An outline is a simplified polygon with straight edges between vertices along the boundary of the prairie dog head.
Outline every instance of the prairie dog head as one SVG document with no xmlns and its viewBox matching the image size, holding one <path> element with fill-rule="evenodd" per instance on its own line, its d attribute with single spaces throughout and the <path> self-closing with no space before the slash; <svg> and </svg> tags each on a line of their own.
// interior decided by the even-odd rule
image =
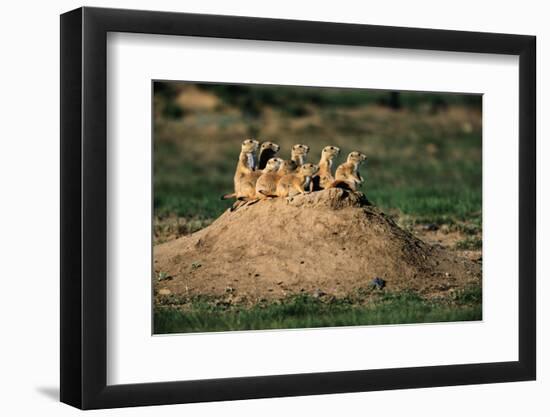
<svg viewBox="0 0 550 417">
<path fill-rule="evenodd" d="M 318 165 L 307 163 L 308 164 L 304 164 L 299 168 L 299 172 L 304 176 L 312 176 L 317 173 L 319 169 Z"/>
<path fill-rule="evenodd" d="M 348 164 L 350 162 L 357 164 L 357 165 L 361 163 L 367 159 L 366 155 L 363 154 L 357 151 L 353 151 L 348 155 L 347 160 Z"/>
<path fill-rule="evenodd" d="M 270 158 L 267 162 L 266 166 L 262 172 L 265 173 L 272 172 L 276 172 L 280 167 L 283 162 L 284 161 L 280 158 Z"/>
<path fill-rule="evenodd" d="M 279 145 L 269 141 L 266 141 L 262 143 L 260 147 L 260 152 L 264 151 L 265 150 L 269 149 L 274 152 L 272 153 L 276 153 L 279 151 L 280 147 Z"/>
<path fill-rule="evenodd" d="M 303 158 L 304 160 L 307 155 L 309 151 L 309 146 L 301 144 L 296 144 L 292 147 L 291 152 L 291 159 Z"/>
<path fill-rule="evenodd" d="M 259 142 L 257 140 L 251 139 L 247 139 L 242 142 L 241 148 L 241 152 L 245 153 L 249 153 L 256 152 L 259 146 Z"/>
<path fill-rule="evenodd" d="M 322 151 L 322 158 L 326 160 L 331 160 L 338 156 L 340 152 L 340 148 L 333 146 L 326 146 Z"/>
</svg>

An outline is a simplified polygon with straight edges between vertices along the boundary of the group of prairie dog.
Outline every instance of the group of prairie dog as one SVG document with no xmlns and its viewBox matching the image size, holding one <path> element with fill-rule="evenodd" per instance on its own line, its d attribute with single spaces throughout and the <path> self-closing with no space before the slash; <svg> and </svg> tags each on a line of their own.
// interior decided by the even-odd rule
<svg viewBox="0 0 550 417">
<path fill-rule="evenodd" d="M 354 151 L 347 156 L 347 161 L 338 166 L 333 176 L 332 169 L 333 161 L 340 154 L 340 149 L 335 146 L 326 146 L 322 151 L 319 164 L 305 163 L 310 148 L 306 145 L 300 144 L 292 145 L 290 161 L 275 156 L 281 150 L 279 145 L 268 141 L 261 144 L 256 140 L 247 138 L 242 144 L 234 178 L 234 193 L 224 195 L 222 199 L 233 198 L 242 201 L 252 201 L 262 199 L 278 197 L 291 197 L 295 195 L 335 187 L 355 191 L 362 185 L 363 179 L 358 170 L 360 164 L 366 160 L 366 156 L 360 152 Z"/>
</svg>

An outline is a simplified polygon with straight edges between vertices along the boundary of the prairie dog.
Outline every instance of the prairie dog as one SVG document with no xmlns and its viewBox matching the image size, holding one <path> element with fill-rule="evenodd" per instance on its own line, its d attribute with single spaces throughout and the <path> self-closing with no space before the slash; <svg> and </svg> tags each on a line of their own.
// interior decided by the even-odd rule
<svg viewBox="0 0 550 417">
<path fill-rule="evenodd" d="M 306 158 L 309 151 L 309 146 L 301 144 L 294 144 L 291 150 L 291 160 L 295 162 L 298 167 L 304 164 Z"/>
<path fill-rule="evenodd" d="M 266 167 L 268 160 L 272 158 L 276 155 L 280 148 L 280 146 L 274 143 L 269 141 L 265 141 L 260 145 L 258 159 L 258 164 L 257 169 L 262 170 Z"/>
<path fill-rule="evenodd" d="M 281 176 L 294 172 L 300 166 L 304 164 L 307 155 L 309 151 L 309 146 L 301 144 L 295 144 L 291 149 L 291 160 L 285 160 L 281 166 L 280 171 Z"/>
<path fill-rule="evenodd" d="M 335 179 L 332 173 L 333 160 L 339 155 L 340 149 L 334 146 L 326 146 L 322 151 L 320 161 L 318 165 L 319 167 L 319 171 L 312 179 L 313 190 L 317 191 L 322 189 L 329 188 Z"/>
<path fill-rule="evenodd" d="M 255 170 L 256 164 L 256 155 L 255 155 L 259 145 L 259 141 L 252 139 L 247 139 L 241 143 L 241 151 L 239 155 L 237 166 L 235 174 L 235 179 L 239 175 L 243 175 L 251 172 Z"/>
<path fill-rule="evenodd" d="M 240 200 L 245 195 L 251 194 L 245 178 L 253 173 L 256 165 L 256 152 L 260 143 L 253 139 L 247 139 L 241 143 L 241 151 L 239 155 L 238 161 L 234 177 L 234 194 L 226 194 L 221 198 L 224 199 L 235 197 Z"/>
<path fill-rule="evenodd" d="M 364 161 L 366 161 L 366 155 L 356 151 L 349 153 L 346 162 L 340 165 L 337 169 L 335 175 L 335 180 L 332 185 L 332 187 L 346 188 L 352 191 L 357 191 L 357 188 L 362 185 L 363 179 L 358 170 L 360 164 Z"/>
<path fill-rule="evenodd" d="M 277 196 L 282 197 L 287 197 L 302 193 L 306 193 L 306 189 L 309 190 L 309 185 L 312 176 L 316 174 L 318 170 L 318 166 L 310 163 L 307 163 L 297 168 L 296 172 L 284 175 L 279 181 L 277 185 Z"/>
<path fill-rule="evenodd" d="M 278 172 L 283 161 L 281 158 L 270 158 L 267 162 L 265 167 L 262 172 L 261 176 L 257 179 L 255 188 L 256 192 L 256 197 L 260 199 L 265 199 L 269 197 L 276 197 L 277 184 L 278 184 L 280 177 L 279 172 Z"/>
<path fill-rule="evenodd" d="M 266 159 L 264 168 L 261 170 L 257 169 L 251 172 L 244 174 L 239 181 L 239 191 L 235 193 L 238 200 L 247 200 L 249 201 L 258 198 L 256 191 L 256 185 L 258 180 L 262 175 L 268 161 Z M 266 144 L 260 152 L 260 159 L 266 158 L 266 155 L 273 154 L 273 155 L 279 150 L 279 145 L 270 142 Z M 280 163 L 277 164 L 276 172 L 279 167 Z M 281 158 L 273 158 L 277 160 Z M 259 163 L 257 168 L 261 165 Z"/>
</svg>

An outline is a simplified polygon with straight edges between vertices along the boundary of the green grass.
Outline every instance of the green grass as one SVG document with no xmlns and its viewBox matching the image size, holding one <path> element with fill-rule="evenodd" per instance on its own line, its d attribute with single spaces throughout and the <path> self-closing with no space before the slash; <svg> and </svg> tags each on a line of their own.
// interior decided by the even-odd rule
<svg viewBox="0 0 550 417">
<path fill-rule="evenodd" d="M 154 316 L 154 334 L 220 331 L 255 330 L 370 325 L 472 321 L 482 319 L 481 298 L 481 289 L 476 287 L 455 293 L 446 299 L 434 300 L 427 300 L 411 293 L 387 294 L 380 295 L 377 300 L 367 305 L 359 305 L 349 298 L 326 301 L 307 295 L 301 295 L 289 297 L 279 302 L 257 304 L 251 307 L 228 306 L 222 303 L 209 303 L 201 300 L 186 305 L 183 310 L 172 307 L 157 307 Z"/>
<path fill-rule="evenodd" d="M 341 147 L 342 153 L 335 164 L 342 163 L 350 150 L 364 150 L 368 155 L 367 166 L 360 170 L 366 179 L 365 190 L 368 198 L 384 210 L 391 210 L 438 224 L 480 220 L 481 207 L 481 97 L 473 95 L 417 93 L 400 93 L 401 111 L 384 111 L 389 92 L 373 90 L 300 88 L 264 86 L 197 84 L 203 91 L 216 94 L 220 103 L 216 109 L 209 111 L 184 110 L 181 114 L 170 110 L 170 116 L 163 113 L 155 120 L 154 143 L 154 210 L 157 217 L 174 216 L 204 220 L 218 217 L 232 202 L 220 201 L 220 196 L 233 190 L 233 175 L 241 141 L 250 135 L 279 143 L 282 147 L 281 156 L 286 158 L 292 143 L 305 143 L 311 146 L 309 161 L 317 161 L 321 148 L 330 143 Z M 165 110 L 177 105 L 177 84 L 155 83 L 155 106 Z M 314 119 L 300 127 L 291 123 L 309 117 Z M 453 115 L 448 106 L 463 110 L 463 114 Z"/>
<path fill-rule="evenodd" d="M 474 236 L 469 236 L 465 239 L 461 240 L 456 243 L 456 247 L 457 249 L 466 250 L 477 250 L 482 248 L 482 239 L 478 237 Z"/>
</svg>

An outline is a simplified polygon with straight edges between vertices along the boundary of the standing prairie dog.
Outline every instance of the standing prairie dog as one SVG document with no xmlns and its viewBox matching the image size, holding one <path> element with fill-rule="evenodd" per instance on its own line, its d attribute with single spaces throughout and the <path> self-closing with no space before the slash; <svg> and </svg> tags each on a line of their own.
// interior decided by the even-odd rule
<svg viewBox="0 0 550 417">
<path fill-rule="evenodd" d="M 243 180 L 254 172 L 256 164 L 256 152 L 260 143 L 253 139 L 247 139 L 241 143 L 241 151 L 239 155 L 238 161 L 234 177 L 234 193 L 222 196 L 222 199 L 226 199 L 234 197 L 239 199 L 250 193 L 249 187 L 247 187 L 247 181 Z"/>
<path fill-rule="evenodd" d="M 356 151 L 349 153 L 346 162 L 340 165 L 337 169 L 335 175 L 335 180 L 332 185 L 332 187 L 343 188 L 353 191 L 357 191 L 357 188 L 362 185 L 363 179 L 358 170 L 360 164 L 364 161 L 366 161 L 366 155 Z"/>
<path fill-rule="evenodd" d="M 291 160 L 295 162 L 297 166 L 298 167 L 304 164 L 306 158 L 309 151 L 309 146 L 301 144 L 297 144 L 292 147 L 291 152 Z"/>
<path fill-rule="evenodd" d="M 256 184 L 266 166 L 269 159 L 278 152 L 280 146 L 274 143 L 268 141 L 261 144 L 258 154 L 258 163 L 255 170 L 244 175 L 240 181 L 239 193 L 237 195 L 237 199 L 242 200 L 252 200 L 258 197 L 256 193 Z"/>
<path fill-rule="evenodd" d="M 305 163 L 305 160 L 309 151 L 309 146 L 301 144 L 295 144 L 291 149 L 291 159 L 284 161 L 280 168 L 280 172 L 281 176 L 284 175 L 289 174 L 296 171 L 296 169 Z"/>
<path fill-rule="evenodd" d="M 319 171 L 312 179 L 313 190 L 315 191 L 324 189 L 329 188 L 335 179 L 332 173 L 333 160 L 339 155 L 340 149 L 334 146 L 326 146 L 322 151 L 320 161 L 318 165 L 319 167 Z"/>
<path fill-rule="evenodd" d="M 263 160 L 267 165 L 267 160 L 264 159 L 270 155 L 274 155 L 279 149 L 279 145 L 271 142 L 264 142 L 260 147 L 259 155 L 260 161 L 255 167 L 255 170 L 251 172 L 247 172 L 239 179 L 238 191 L 236 190 L 236 199 L 241 200 L 252 201 L 258 197 L 256 193 L 256 185 L 257 181 L 262 174 L 262 171 L 257 169 L 262 165 Z"/>
<path fill-rule="evenodd" d="M 255 188 L 256 190 L 256 197 L 260 199 L 265 199 L 271 197 L 276 197 L 277 184 L 278 184 L 280 177 L 279 172 L 278 172 L 283 161 L 281 158 L 270 158 L 267 162 L 265 167 L 262 172 L 261 176 L 257 179 Z"/>
<path fill-rule="evenodd" d="M 287 197 L 302 193 L 306 193 L 306 190 L 309 190 L 309 185 L 312 176 L 318 172 L 318 166 L 310 163 L 307 163 L 297 168 L 296 172 L 284 175 L 279 181 L 277 185 L 277 196 L 282 197 Z"/>
<path fill-rule="evenodd" d="M 257 170 L 263 170 L 266 166 L 268 160 L 274 157 L 280 149 L 279 145 L 269 141 L 266 141 L 261 143 L 259 150 L 258 159 L 258 163 Z"/>
</svg>

